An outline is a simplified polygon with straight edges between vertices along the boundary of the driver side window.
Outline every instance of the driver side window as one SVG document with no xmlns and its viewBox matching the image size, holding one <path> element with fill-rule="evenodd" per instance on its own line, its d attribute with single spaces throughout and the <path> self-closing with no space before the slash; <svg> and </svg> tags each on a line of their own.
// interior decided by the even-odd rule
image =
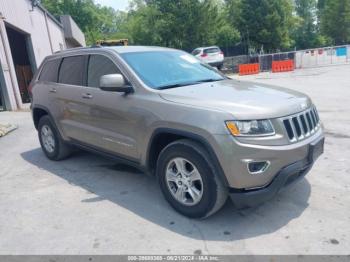
<svg viewBox="0 0 350 262">
<path fill-rule="evenodd" d="M 108 58 L 102 55 L 90 55 L 89 60 L 88 68 L 87 85 L 89 87 L 93 87 L 97 88 L 99 87 L 99 83 L 101 76 L 111 74 L 120 74 L 120 71 L 114 63 Z"/>
</svg>

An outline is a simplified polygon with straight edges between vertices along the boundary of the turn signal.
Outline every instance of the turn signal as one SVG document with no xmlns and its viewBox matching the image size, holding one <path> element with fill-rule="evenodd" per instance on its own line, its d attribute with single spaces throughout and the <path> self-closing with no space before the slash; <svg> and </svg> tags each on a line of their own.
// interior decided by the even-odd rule
<svg viewBox="0 0 350 262">
<path fill-rule="evenodd" d="M 230 131 L 232 135 L 237 136 L 241 135 L 240 134 L 240 132 L 236 125 L 233 121 L 229 121 L 231 122 L 226 122 L 226 125 L 229 130 Z"/>
</svg>

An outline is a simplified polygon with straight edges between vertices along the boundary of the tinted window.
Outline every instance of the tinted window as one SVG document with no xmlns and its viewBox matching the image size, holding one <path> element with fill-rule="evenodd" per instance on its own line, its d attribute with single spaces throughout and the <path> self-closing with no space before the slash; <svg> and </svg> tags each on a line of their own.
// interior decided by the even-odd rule
<svg viewBox="0 0 350 262">
<path fill-rule="evenodd" d="M 100 55 L 91 55 L 89 60 L 88 73 L 88 81 L 87 85 L 90 87 L 99 87 L 99 83 L 101 76 L 111 74 L 115 74 L 120 73 L 120 72 L 114 63 L 108 58 L 104 56 Z"/>
<path fill-rule="evenodd" d="M 59 67 L 61 59 L 55 59 L 57 60 L 52 60 L 45 63 L 41 72 L 39 79 L 41 81 L 53 82 L 57 82 L 58 72 Z"/>
<path fill-rule="evenodd" d="M 73 57 L 68 57 L 64 58 L 60 69 L 59 76 L 59 83 L 74 85 L 78 85 L 83 86 L 84 66 L 85 57 L 83 56 L 75 56 Z"/>
<path fill-rule="evenodd" d="M 205 53 L 207 54 L 218 53 L 222 51 L 218 48 L 208 48 L 210 49 L 205 49 L 204 52 Z"/>
<path fill-rule="evenodd" d="M 198 55 L 201 51 L 202 50 L 195 50 L 191 53 L 194 55 Z"/>
</svg>

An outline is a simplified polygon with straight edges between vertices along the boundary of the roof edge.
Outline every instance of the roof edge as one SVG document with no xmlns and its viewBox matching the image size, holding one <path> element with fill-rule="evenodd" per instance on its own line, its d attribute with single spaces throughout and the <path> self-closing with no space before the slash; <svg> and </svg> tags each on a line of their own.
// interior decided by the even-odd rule
<svg viewBox="0 0 350 262">
<path fill-rule="evenodd" d="M 49 18 L 56 24 L 61 28 L 63 28 L 63 27 L 62 23 L 55 18 L 41 3 L 37 2 L 35 6 L 39 8 L 42 12 L 46 13 Z M 31 1 L 33 4 L 33 1 L 32 0 L 28 0 Z"/>
</svg>

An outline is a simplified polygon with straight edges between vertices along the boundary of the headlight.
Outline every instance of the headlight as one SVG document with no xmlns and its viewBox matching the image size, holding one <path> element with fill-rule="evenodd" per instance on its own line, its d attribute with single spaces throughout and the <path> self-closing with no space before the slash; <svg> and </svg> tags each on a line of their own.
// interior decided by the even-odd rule
<svg viewBox="0 0 350 262">
<path fill-rule="evenodd" d="M 271 136 L 275 134 L 275 131 L 272 125 L 270 120 L 251 120 L 249 121 L 228 121 L 227 120 L 226 125 L 230 132 L 233 136 Z"/>
</svg>

